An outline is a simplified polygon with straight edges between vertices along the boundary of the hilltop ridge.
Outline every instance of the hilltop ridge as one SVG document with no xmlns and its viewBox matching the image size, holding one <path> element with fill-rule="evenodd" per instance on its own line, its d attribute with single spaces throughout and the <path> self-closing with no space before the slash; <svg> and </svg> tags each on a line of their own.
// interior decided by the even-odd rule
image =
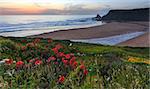
<svg viewBox="0 0 150 89">
<path fill-rule="evenodd" d="M 137 9 L 125 10 L 110 10 L 108 14 L 102 17 L 102 21 L 149 21 L 149 8 L 139 8 L 141 9 Z"/>
</svg>

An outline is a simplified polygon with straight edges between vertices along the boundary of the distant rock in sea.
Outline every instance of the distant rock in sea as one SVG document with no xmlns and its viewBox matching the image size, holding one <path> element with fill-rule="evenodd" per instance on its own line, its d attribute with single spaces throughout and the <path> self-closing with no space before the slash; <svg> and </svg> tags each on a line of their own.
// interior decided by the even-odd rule
<svg viewBox="0 0 150 89">
<path fill-rule="evenodd" d="M 97 16 L 91 19 L 98 21 L 101 21 L 102 18 L 98 13 Z"/>
<path fill-rule="evenodd" d="M 149 21 L 149 11 L 150 9 L 148 8 L 142 8 L 140 9 L 123 10 L 110 10 L 109 13 L 101 18 L 103 22 L 104 21 Z"/>
</svg>

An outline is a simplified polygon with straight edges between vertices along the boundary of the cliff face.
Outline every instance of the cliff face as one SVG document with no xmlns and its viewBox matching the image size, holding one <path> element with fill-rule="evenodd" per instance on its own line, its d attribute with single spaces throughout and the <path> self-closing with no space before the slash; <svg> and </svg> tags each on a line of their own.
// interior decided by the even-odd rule
<svg viewBox="0 0 150 89">
<path fill-rule="evenodd" d="M 105 21 L 149 21 L 149 11 L 150 9 L 148 8 L 143 8 L 141 9 L 126 10 L 110 10 L 108 14 L 102 17 L 102 20 Z"/>
</svg>

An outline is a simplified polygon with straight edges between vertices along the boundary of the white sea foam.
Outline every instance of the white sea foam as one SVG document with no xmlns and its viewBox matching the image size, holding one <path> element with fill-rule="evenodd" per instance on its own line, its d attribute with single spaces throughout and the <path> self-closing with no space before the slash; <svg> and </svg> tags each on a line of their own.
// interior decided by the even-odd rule
<svg viewBox="0 0 150 89">
<path fill-rule="evenodd" d="M 123 42 L 130 39 L 134 38 L 141 35 L 145 33 L 146 32 L 133 32 L 135 33 L 130 33 L 119 35 L 112 36 L 103 38 L 97 38 L 91 39 L 77 40 L 72 40 L 70 41 L 77 42 L 90 43 L 98 44 L 111 45 L 115 45 L 121 42 Z"/>
</svg>

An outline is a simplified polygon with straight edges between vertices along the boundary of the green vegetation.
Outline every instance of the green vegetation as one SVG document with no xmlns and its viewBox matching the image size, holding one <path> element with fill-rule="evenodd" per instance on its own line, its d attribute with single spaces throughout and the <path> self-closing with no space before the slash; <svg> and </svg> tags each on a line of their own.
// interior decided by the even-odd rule
<svg viewBox="0 0 150 89">
<path fill-rule="evenodd" d="M 41 39 L 39 43 L 34 46 L 32 44 L 35 39 L 23 38 L 8 38 L 0 37 L 0 60 L 7 59 L 12 59 L 16 61 L 22 60 L 27 64 L 30 59 L 34 59 L 36 58 L 41 59 L 45 64 L 39 66 L 35 66 L 29 71 L 28 69 L 24 68 L 18 70 L 15 65 L 11 65 L 0 64 L 0 88 L 6 88 L 14 89 L 18 88 L 27 89 L 33 89 L 37 88 L 44 89 L 48 88 L 49 89 L 124 89 L 148 89 L 150 81 L 149 76 L 150 67 L 149 60 L 149 48 L 136 48 L 128 47 L 106 46 L 93 44 L 77 43 L 66 41 L 58 41 L 58 40 L 48 43 L 47 40 L 49 39 Z M 66 54 L 73 53 L 76 58 L 78 65 L 75 69 L 69 67 L 65 67 L 62 62 L 57 66 L 52 63 L 48 64 L 43 60 L 47 60 L 51 56 L 57 56 L 51 49 L 55 47 L 58 43 L 63 46 L 63 49 L 59 49 Z M 80 66 L 83 62 L 86 67 L 88 71 L 88 75 L 84 76 L 85 72 L 81 71 Z M 58 78 L 63 74 L 65 75 L 65 80 L 62 84 L 57 82 Z M 138 63 L 127 60 L 131 57 L 138 58 Z M 60 71 L 56 68 L 59 67 Z"/>
</svg>

